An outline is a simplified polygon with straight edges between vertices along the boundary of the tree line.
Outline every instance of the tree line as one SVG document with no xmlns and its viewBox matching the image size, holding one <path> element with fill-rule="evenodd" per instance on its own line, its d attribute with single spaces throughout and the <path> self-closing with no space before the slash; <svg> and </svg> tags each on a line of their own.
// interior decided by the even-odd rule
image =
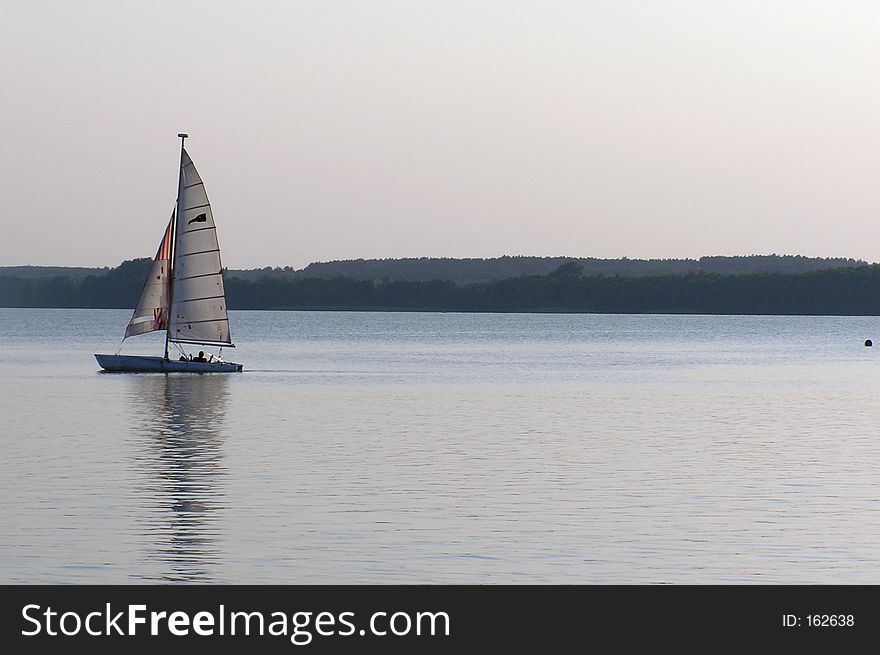
<svg viewBox="0 0 880 655">
<path fill-rule="evenodd" d="M 282 267 L 230 271 L 231 275 L 257 281 L 265 276 L 288 278 L 316 278 L 347 277 L 356 279 L 429 281 L 438 280 L 451 280 L 460 284 L 495 281 L 515 277 L 548 274 L 568 261 L 578 261 L 586 275 L 651 276 L 704 272 L 726 274 L 761 273 L 797 273 L 834 268 L 867 266 L 867 262 L 849 258 L 826 258 L 771 254 L 739 256 L 705 256 L 698 259 L 614 259 L 559 257 L 513 256 L 491 258 L 429 258 L 361 259 L 311 263 L 300 271 L 290 267 Z"/>
<path fill-rule="evenodd" d="M 631 277 L 586 274 L 578 261 L 571 260 L 545 275 L 524 275 L 491 282 L 460 284 L 446 280 L 360 280 L 347 277 L 287 279 L 275 276 L 248 279 L 226 275 L 225 284 L 229 309 L 397 310 L 403 311 L 546 312 L 759 314 L 880 315 L 880 266 L 874 265 L 796 273 L 770 273 L 730 275 L 700 272 L 671 275 Z M 150 267 L 150 259 L 130 260 L 104 275 L 94 275 L 79 279 L 60 277 L 41 279 L 0 276 L 0 307 L 27 307 L 133 308 Z"/>
<path fill-rule="evenodd" d="M 826 258 L 771 254 L 736 256 L 705 256 L 698 259 L 614 259 L 559 257 L 507 256 L 492 258 L 408 258 L 343 260 L 312 263 L 299 270 L 289 266 L 248 269 L 227 269 L 226 276 L 258 281 L 264 277 L 295 279 L 344 277 L 373 281 L 394 280 L 422 281 L 450 280 L 460 284 L 497 281 L 508 278 L 548 274 L 563 264 L 573 260 L 580 264 L 585 275 L 623 276 L 628 277 L 696 273 L 742 274 L 747 273 L 800 273 L 835 268 L 868 266 L 867 262 L 850 258 Z M 110 268 L 55 267 L 47 266 L 0 266 L 0 277 L 39 278 L 69 277 L 80 280 L 92 275 L 101 276 L 110 273 Z"/>
</svg>

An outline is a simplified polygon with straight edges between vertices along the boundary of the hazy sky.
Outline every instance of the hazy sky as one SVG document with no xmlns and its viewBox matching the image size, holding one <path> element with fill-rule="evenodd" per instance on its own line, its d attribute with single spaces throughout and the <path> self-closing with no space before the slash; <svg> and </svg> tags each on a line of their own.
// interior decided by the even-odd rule
<svg viewBox="0 0 880 655">
<path fill-rule="evenodd" d="M 331 259 L 418 256 L 484 257 L 513 254 L 648 258 L 772 252 L 880 260 L 880 3 L 872 1 L 744 0 L 463 1 L 165 2 L 29 2 L 5 3 L 0 28 L 0 127 L 2 138 L 0 265 L 109 265 L 154 254 L 175 199 L 180 130 L 189 132 L 188 149 L 205 181 L 218 227 L 224 264 L 233 268 L 292 265 Z"/>
</svg>

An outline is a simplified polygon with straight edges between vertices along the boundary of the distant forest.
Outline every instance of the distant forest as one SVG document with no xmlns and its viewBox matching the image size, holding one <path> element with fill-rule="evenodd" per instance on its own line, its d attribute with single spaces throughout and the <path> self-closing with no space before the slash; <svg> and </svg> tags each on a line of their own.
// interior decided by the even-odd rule
<svg viewBox="0 0 880 655">
<path fill-rule="evenodd" d="M 626 277 L 697 273 L 739 274 L 756 273 L 800 273 L 835 268 L 868 266 L 866 261 L 844 258 L 816 258 L 774 254 L 741 256 L 706 256 L 699 259 L 610 259 L 559 257 L 509 256 L 494 258 L 435 258 L 365 259 L 311 263 L 302 269 L 287 267 L 270 267 L 244 270 L 226 269 L 227 278 L 237 277 L 256 282 L 266 276 L 287 279 L 326 278 L 344 277 L 360 280 L 397 280 L 420 281 L 446 280 L 462 284 L 497 281 L 507 278 L 548 274 L 566 262 L 575 261 L 581 265 L 585 275 L 622 276 Z M 17 266 L 0 268 L 0 277 L 41 278 L 68 277 L 80 280 L 92 275 L 107 275 L 112 269 L 61 267 Z"/>
<path fill-rule="evenodd" d="M 490 282 L 459 283 L 449 280 L 381 280 L 334 277 L 287 278 L 273 274 L 250 279 L 226 272 L 227 303 L 230 309 L 321 309 L 425 311 L 660 313 L 757 314 L 880 315 L 880 266 L 874 264 L 824 269 L 798 273 L 766 272 L 729 275 L 699 271 L 680 274 L 633 276 L 590 274 L 579 260 L 567 260 L 546 274 L 521 275 Z M 130 260 L 104 274 L 81 277 L 25 277 L 0 274 L 0 307 L 133 308 L 150 267 L 150 259 Z"/>
<path fill-rule="evenodd" d="M 420 281 L 447 280 L 462 284 L 497 281 L 508 278 L 548 274 L 566 262 L 574 261 L 580 264 L 585 275 L 623 276 L 627 277 L 695 273 L 700 272 L 726 274 L 767 273 L 798 273 L 835 268 L 867 266 L 867 262 L 844 258 L 815 258 L 787 255 L 708 256 L 697 259 L 607 259 L 564 257 L 507 256 L 496 258 L 436 258 L 364 259 L 313 263 L 298 271 L 289 267 L 229 271 L 229 275 L 254 280 L 269 276 L 292 279 L 345 277 L 362 280 L 397 280 Z"/>
</svg>

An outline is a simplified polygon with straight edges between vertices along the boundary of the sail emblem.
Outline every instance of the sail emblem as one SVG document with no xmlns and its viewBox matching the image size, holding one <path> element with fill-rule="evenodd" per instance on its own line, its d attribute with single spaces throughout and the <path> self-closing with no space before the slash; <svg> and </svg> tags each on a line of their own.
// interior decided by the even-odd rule
<svg viewBox="0 0 880 655">
<path fill-rule="evenodd" d="M 190 225 L 197 222 L 207 222 L 206 213 L 202 213 L 197 216 L 189 221 L 188 221 L 187 225 Z"/>
</svg>

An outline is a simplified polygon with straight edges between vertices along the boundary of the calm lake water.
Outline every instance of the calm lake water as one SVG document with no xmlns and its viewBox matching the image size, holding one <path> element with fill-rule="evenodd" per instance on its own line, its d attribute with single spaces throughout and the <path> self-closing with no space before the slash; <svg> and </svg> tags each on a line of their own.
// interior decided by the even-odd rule
<svg viewBox="0 0 880 655">
<path fill-rule="evenodd" d="M 232 330 L 239 347 L 223 355 L 246 365 L 244 374 L 101 374 L 91 353 L 115 352 L 130 311 L 0 309 L 2 429 L 0 433 L 0 583 L 218 582 L 266 583 L 880 583 L 880 347 L 864 348 L 865 338 L 880 339 L 880 318 L 836 317 L 671 316 L 297 312 L 232 312 Z M 162 337 L 152 334 L 127 341 L 125 352 L 161 354 Z"/>
</svg>

